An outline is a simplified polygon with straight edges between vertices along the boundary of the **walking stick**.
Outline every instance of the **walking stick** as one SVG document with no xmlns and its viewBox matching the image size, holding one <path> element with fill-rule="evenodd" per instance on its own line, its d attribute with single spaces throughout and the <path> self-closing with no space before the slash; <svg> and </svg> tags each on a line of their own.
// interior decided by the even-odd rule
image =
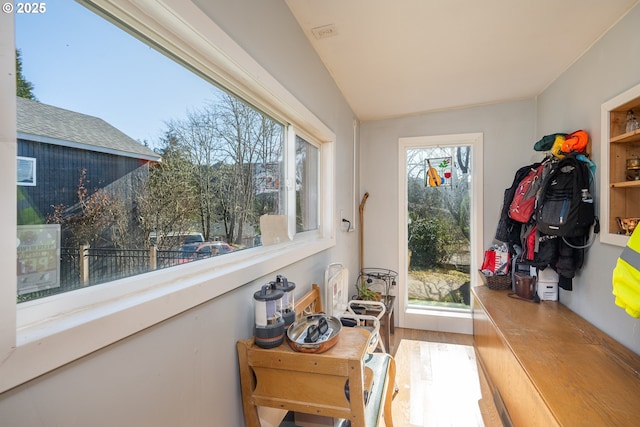
<svg viewBox="0 0 640 427">
<path fill-rule="evenodd" d="M 360 225 L 360 274 L 363 275 L 364 265 L 364 210 L 366 202 L 369 196 L 369 192 L 365 192 L 359 207 Z"/>
</svg>

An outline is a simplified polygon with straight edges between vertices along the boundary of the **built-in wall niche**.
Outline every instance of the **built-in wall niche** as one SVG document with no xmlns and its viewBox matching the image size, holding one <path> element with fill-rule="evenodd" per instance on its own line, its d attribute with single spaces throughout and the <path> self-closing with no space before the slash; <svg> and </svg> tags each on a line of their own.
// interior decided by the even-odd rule
<svg viewBox="0 0 640 427">
<path fill-rule="evenodd" d="M 601 225 L 600 242 L 622 246 L 626 245 L 630 232 L 640 218 L 640 130 L 628 125 L 633 119 L 640 120 L 640 84 L 602 104 L 601 111 L 602 128 L 601 147 L 601 159 L 600 214 Z"/>
</svg>

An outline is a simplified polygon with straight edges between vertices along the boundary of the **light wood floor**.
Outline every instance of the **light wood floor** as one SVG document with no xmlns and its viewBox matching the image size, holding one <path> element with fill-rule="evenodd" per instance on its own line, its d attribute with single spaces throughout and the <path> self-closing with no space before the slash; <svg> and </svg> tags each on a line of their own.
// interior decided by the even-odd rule
<svg viewBox="0 0 640 427">
<path fill-rule="evenodd" d="M 392 340 L 391 353 L 396 357 L 397 371 L 397 384 L 399 391 L 393 402 L 393 418 L 395 427 L 501 427 L 502 423 L 495 408 L 487 383 L 476 361 L 472 336 L 464 335 L 396 328 Z"/>
</svg>

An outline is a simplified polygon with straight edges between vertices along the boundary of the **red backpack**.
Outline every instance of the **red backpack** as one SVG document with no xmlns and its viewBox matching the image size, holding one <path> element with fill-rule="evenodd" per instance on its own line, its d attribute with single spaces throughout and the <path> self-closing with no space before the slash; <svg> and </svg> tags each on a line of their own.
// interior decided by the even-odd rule
<svg viewBox="0 0 640 427">
<path fill-rule="evenodd" d="M 508 215 L 512 220 L 522 223 L 528 223 L 536 209 L 536 202 L 538 191 L 540 188 L 544 170 L 549 162 L 545 161 L 538 166 L 531 169 L 527 175 L 521 180 L 517 188 L 510 205 Z"/>
</svg>

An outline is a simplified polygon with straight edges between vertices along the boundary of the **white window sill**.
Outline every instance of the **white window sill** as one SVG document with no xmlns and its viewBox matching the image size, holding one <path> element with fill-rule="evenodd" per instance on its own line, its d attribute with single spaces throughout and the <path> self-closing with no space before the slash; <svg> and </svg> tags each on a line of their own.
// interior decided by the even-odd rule
<svg viewBox="0 0 640 427">
<path fill-rule="evenodd" d="M 213 258 L 179 266 L 22 304 L 18 305 L 16 346 L 10 351 L 8 357 L 0 363 L 0 393 L 133 334 L 250 282 L 270 274 L 284 267 L 335 245 L 334 238 L 319 239 L 314 236 L 270 247 L 250 249 L 222 257 Z"/>
</svg>

